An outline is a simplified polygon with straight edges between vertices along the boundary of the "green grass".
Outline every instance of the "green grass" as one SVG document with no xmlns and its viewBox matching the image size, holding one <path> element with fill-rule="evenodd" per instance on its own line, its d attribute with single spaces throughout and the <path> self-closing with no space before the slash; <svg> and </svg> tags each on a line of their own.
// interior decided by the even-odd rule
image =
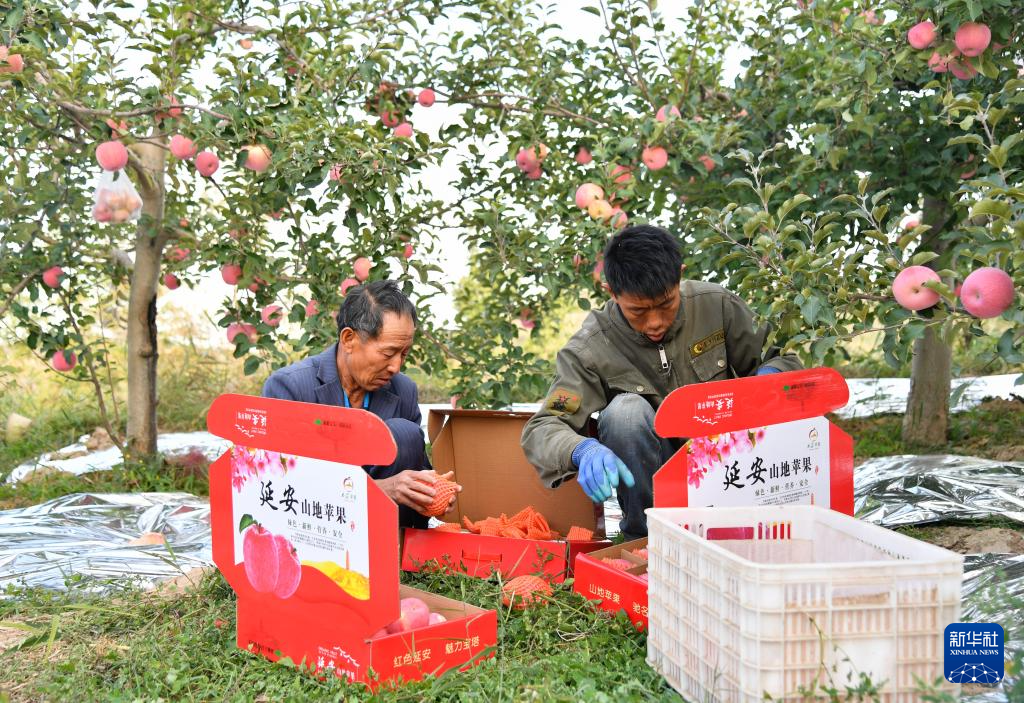
<svg viewBox="0 0 1024 703">
<path fill-rule="evenodd" d="M 1001 460 L 1024 461 L 1024 436 L 1020 430 L 1024 425 L 1024 401 L 993 400 L 984 403 L 966 412 L 950 414 L 949 440 L 943 446 L 906 446 L 901 439 L 902 415 L 883 415 L 853 419 L 830 418 L 855 439 L 855 459 L 908 454 L 933 453 L 952 453 Z"/>
<path fill-rule="evenodd" d="M 0 620 L 24 622 L 37 629 L 37 634 L 18 650 L 0 654 L 0 691 L 6 691 L 12 701 L 67 700 L 70 696 L 80 700 L 366 700 L 371 698 L 362 686 L 346 684 L 333 677 L 324 680 L 237 649 L 234 639 L 234 595 L 218 573 L 205 578 L 196 589 L 170 597 L 129 590 L 112 598 L 33 590 L 0 602 Z M 497 656 L 472 669 L 380 692 L 375 701 L 472 701 L 523 700 L 552 701 L 627 701 L 681 700 L 645 662 L 646 640 L 624 617 L 608 617 L 565 587 L 559 588 L 548 605 L 520 613 L 501 606 L 499 584 L 455 575 L 406 575 L 409 584 L 499 611 Z"/>
</svg>

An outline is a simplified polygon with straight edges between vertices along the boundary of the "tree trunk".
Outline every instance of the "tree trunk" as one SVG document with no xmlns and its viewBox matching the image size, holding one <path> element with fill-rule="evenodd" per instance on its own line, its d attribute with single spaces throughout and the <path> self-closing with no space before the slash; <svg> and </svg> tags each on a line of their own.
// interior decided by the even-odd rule
<svg viewBox="0 0 1024 703">
<path fill-rule="evenodd" d="M 139 191 L 143 201 L 143 214 L 137 230 L 134 267 L 132 272 L 127 325 L 127 453 L 129 457 L 138 458 L 155 454 L 157 449 L 157 370 L 158 352 L 156 318 L 156 293 L 160 270 L 161 253 L 167 238 L 162 234 L 165 197 L 165 181 L 166 148 L 155 144 L 140 142 L 132 146 L 132 153 L 138 157 L 138 164 L 133 163 Z M 150 139 L 157 142 L 155 133 Z"/>
<path fill-rule="evenodd" d="M 952 354 L 950 345 L 942 340 L 936 332 L 935 327 L 928 327 L 924 335 L 914 341 L 911 374 L 911 386 L 902 427 L 902 439 L 905 445 L 928 446 L 932 447 L 944 445 L 947 440 Z M 946 243 L 939 240 L 938 236 L 947 218 L 948 207 L 945 200 L 928 197 L 924 199 L 923 223 L 931 226 L 932 230 L 926 234 L 921 250 L 943 254 L 947 248 Z M 941 258 L 935 260 L 931 266 L 940 262 Z"/>
</svg>

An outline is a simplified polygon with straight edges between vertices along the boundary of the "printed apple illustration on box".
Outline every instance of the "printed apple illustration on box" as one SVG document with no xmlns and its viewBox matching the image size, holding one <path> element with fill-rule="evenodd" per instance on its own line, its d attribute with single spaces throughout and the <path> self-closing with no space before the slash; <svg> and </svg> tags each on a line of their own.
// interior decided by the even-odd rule
<svg viewBox="0 0 1024 703">
<path fill-rule="evenodd" d="M 239 530 L 243 535 L 243 562 L 247 578 L 255 590 L 260 593 L 272 593 L 279 598 L 289 598 L 298 588 L 301 578 L 301 566 L 295 549 L 289 540 L 282 535 L 274 535 L 253 520 L 251 515 L 245 514 L 240 521 Z"/>
</svg>

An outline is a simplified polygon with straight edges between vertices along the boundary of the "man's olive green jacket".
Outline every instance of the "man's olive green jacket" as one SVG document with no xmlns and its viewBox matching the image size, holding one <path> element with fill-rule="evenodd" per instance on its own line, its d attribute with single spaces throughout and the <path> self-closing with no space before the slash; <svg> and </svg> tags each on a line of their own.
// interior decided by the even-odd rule
<svg viewBox="0 0 1024 703">
<path fill-rule="evenodd" d="M 656 409 L 671 391 L 688 384 L 754 375 L 763 364 L 785 372 L 802 368 L 795 354 L 779 355 L 777 348 L 763 350 L 767 327 L 756 328 L 751 310 L 740 298 L 716 284 L 693 281 L 681 282 L 682 301 L 675 322 L 659 344 L 631 328 L 614 300 L 589 314 L 580 329 L 557 355 L 555 376 L 543 406 L 527 423 L 522 434 L 522 448 L 546 485 L 553 488 L 577 472 L 571 457 L 573 449 L 585 438 L 581 433 L 593 413 L 603 410 L 620 392 L 642 395 Z"/>
</svg>

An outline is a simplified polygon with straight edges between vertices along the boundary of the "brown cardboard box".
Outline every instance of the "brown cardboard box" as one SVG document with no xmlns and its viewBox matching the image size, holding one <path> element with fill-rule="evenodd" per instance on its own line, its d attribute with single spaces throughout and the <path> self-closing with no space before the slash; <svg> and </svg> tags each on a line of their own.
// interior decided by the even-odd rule
<svg viewBox="0 0 1024 703">
<path fill-rule="evenodd" d="M 583 492 L 574 479 L 553 490 L 545 487 L 522 451 L 519 438 L 531 413 L 476 410 L 431 410 L 428 420 L 428 434 L 433 448 L 432 461 L 438 473 L 453 471 L 455 481 L 464 487 L 456 500 L 454 510 L 442 519 L 451 522 L 511 515 L 530 505 L 546 517 L 551 528 L 564 536 L 573 525 L 593 530 L 597 540 L 569 543 L 563 540 L 534 540 L 484 536 L 474 534 L 407 529 L 404 536 L 403 569 L 415 571 L 425 562 L 436 559 L 454 570 L 485 578 L 495 569 L 506 577 L 543 572 L 560 582 L 567 574 L 576 554 L 609 545 L 604 538 L 603 512 Z"/>
</svg>

